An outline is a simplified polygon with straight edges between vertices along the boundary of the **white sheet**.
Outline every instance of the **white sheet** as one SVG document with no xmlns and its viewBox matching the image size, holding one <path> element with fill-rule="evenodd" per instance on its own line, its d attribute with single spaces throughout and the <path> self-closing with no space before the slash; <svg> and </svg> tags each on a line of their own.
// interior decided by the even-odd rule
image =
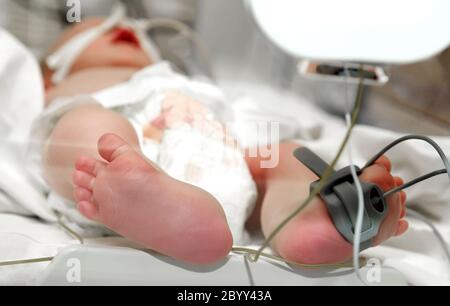
<svg viewBox="0 0 450 306">
<path fill-rule="evenodd" d="M 0 214 L 0 261 L 6 261 L 55 256 L 60 248 L 74 242 L 72 237 L 66 234 L 56 226 L 52 224 L 46 224 L 38 220 L 33 218 L 10 214 Z M 49 263 L 36 263 L 32 264 L 4 267 L 0 267 L 0 286 L 5 285 L 31 285 L 35 283 L 36 278 Z"/>
<path fill-rule="evenodd" d="M 27 160 L 25 156 L 26 144 L 33 120 L 42 112 L 44 103 L 43 83 L 37 62 L 31 54 L 12 36 L 0 28 L 0 104 L 1 108 L 0 117 L 0 140 L 2 144 L 0 148 L 0 167 L 2 174 L 0 178 L 0 212 L 6 212 L 24 214 L 33 214 L 52 221 L 53 215 L 44 207 L 45 199 L 35 183 L 27 174 Z"/>
<path fill-rule="evenodd" d="M 0 196 L 0 260 L 12 260 L 33 257 L 43 257 L 55 255 L 61 246 L 72 243 L 72 239 L 54 225 L 41 223 L 35 219 L 19 215 L 38 216 L 45 220 L 54 221 L 54 216 L 46 207 L 45 198 L 40 189 L 27 174 L 20 142 L 33 114 L 37 114 L 42 106 L 38 102 L 42 97 L 38 89 L 28 91 L 12 86 L 2 88 L 2 94 L 6 94 L 7 100 L 1 99 L 2 103 L 7 103 L 3 117 L 8 119 L 1 124 L 8 127 L 15 127 L 19 129 L 0 129 L 0 135 L 7 145 L 0 147 L 0 168 L 2 172 L 0 179 L 0 188 L 7 192 L 8 196 Z M 265 91 L 258 87 L 251 98 L 241 98 L 233 104 L 235 115 L 235 126 L 243 143 L 248 145 L 255 144 L 257 139 L 245 131 L 248 120 L 267 121 L 280 121 L 282 139 L 294 139 L 314 150 L 326 160 L 330 160 L 335 152 L 345 132 L 345 128 L 342 122 L 323 113 L 311 105 L 285 93 Z M 420 222 L 413 222 L 412 227 L 408 234 L 401 238 L 391 240 L 384 246 L 366 251 L 367 256 L 376 256 L 384 260 L 385 264 L 396 268 L 403 272 L 410 282 L 417 285 L 445 284 L 450 285 L 448 264 L 442 256 L 442 251 L 430 230 Z M 448 177 L 442 176 L 419 185 L 408 191 L 409 199 L 440 218 L 436 223 L 449 243 L 450 231 L 450 191 Z M 415 142 L 404 144 L 389 155 L 394 163 L 394 173 L 408 179 L 442 167 L 436 153 L 426 145 Z M 361 165 L 375 152 L 400 135 L 374 128 L 361 126 L 356 128 L 353 137 L 356 163 Z M 15 267 L 0 267 L 0 284 L 30 284 L 46 265 L 42 263 Z M 13 59 L 23 50 L 11 37 L 0 30 L 0 49 L 10 43 L 9 53 Z M 17 75 L 17 80 L 28 82 L 40 82 L 34 62 L 25 73 L 35 77 L 22 79 Z M 450 138 L 435 138 L 443 147 L 446 153 L 450 153 Z M 9 71 L 0 66 L 0 80 L 10 77 Z M 27 53 L 23 53 L 25 62 L 31 60 Z M 343 157 L 341 167 L 348 162 Z M 15 119 L 11 125 L 10 117 Z M 19 143 L 18 147 L 10 143 Z"/>
<path fill-rule="evenodd" d="M 35 118 L 43 109 L 43 88 L 39 66 L 33 56 L 12 36 L 0 27 L 0 101 L 2 109 L 0 113 L 0 137 L 13 141 L 20 142 L 27 139 L 30 127 L 32 122 Z"/>
</svg>

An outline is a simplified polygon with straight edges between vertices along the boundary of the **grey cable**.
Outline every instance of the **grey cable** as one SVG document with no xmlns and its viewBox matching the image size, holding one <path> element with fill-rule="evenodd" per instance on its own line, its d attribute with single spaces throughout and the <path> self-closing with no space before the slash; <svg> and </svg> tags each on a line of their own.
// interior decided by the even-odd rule
<svg viewBox="0 0 450 306">
<path fill-rule="evenodd" d="M 421 140 L 426 142 L 429 144 L 437 151 L 443 162 L 447 173 L 450 180 L 450 163 L 445 154 L 438 144 L 433 140 L 427 136 L 417 135 L 410 135 L 399 138 L 388 145 L 384 148 L 371 159 L 369 160 L 363 168 L 363 170 L 372 165 L 381 157 L 387 152 L 397 145 L 408 140 Z"/>
<path fill-rule="evenodd" d="M 421 182 L 429 179 L 436 176 L 444 174 L 448 174 L 446 169 L 442 169 L 440 170 L 434 171 L 430 173 L 417 178 L 411 181 L 389 191 L 384 194 L 385 199 L 386 198 L 398 192 L 413 186 Z"/>
<path fill-rule="evenodd" d="M 426 136 L 418 135 L 409 135 L 400 138 L 394 141 L 388 145 L 379 152 L 371 159 L 365 165 L 362 170 L 363 170 L 371 166 L 381 157 L 387 152 L 399 144 L 408 140 L 421 140 L 426 142 L 432 146 L 436 150 L 444 164 L 445 169 L 437 170 L 417 178 L 411 181 L 389 191 L 384 194 L 385 198 L 389 196 L 423 181 L 442 174 L 447 174 L 450 180 L 450 163 L 445 154 L 439 145 L 435 141 L 430 138 Z"/>
</svg>

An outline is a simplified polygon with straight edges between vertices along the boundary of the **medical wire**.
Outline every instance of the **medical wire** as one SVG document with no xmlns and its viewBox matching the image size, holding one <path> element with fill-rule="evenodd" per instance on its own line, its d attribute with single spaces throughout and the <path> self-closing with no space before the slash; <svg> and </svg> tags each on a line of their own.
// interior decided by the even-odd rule
<svg viewBox="0 0 450 306">
<path fill-rule="evenodd" d="M 366 164 L 363 168 L 364 169 L 372 165 L 382 156 L 394 147 L 403 142 L 410 140 L 419 140 L 427 142 L 429 144 L 436 150 L 444 164 L 447 173 L 450 179 L 450 163 L 447 158 L 445 154 L 438 144 L 435 141 L 428 137 L 420 135 L 408 135 L 400 138 L 392 142 L 385 147 L 372 158 Z"/>
<path fill-rule="evenodd" d="M 382 195 L 386 198 L 398 192 L 413 186 L 421 182 L 429 179 L 436 176 L 444 174 L 448 174 L 446 169 L 442 169 L 440 170 L 434 171 L 425 175 L 422 176 L 402 185 L 387 192 Z"/>
<path fill-rule="evenodd" d="M 360 269 L 360 264 L 358 259 L 360 251 L 362 227 L 363 223 L 364 213 L 364 195 L 361 183 L 357 174 L 356 167 L 353 162 L 352 145 L 351 140 L 349 140 L 347 149 L 350 166 L 350 170 L 357 192 L 358 204 L 358 208 L 356 222 L 354 231 L 353 250 L 353 265 L 355 273 L 358 279 L 365 285 L 369 285 L 362 276 Z M 351 122 L 350 115 L 351 114 L 347 113 L 346 118 L 347 125 L 350 126 Z"/>
<path fill-rule="evenodd" d="M 81 245 L 84 245 L 84 241 L 83 237 L 82 237 L 68 226 L 62 221 L 62 217 L 63 217 L 60 213 L 55 211 L 55 213 L 57 217 L 57 221 L 60 226 L 71 236 L 75 238 L 79 241 Z"/>
<path fill-rule="evenodd" d="M 294 266 L 297 266 L 301 268 L 310 269 L 317 269 L 329 267 L 330 268 L 349 268 L 353 266 L 349 263 L 325 264 L 303 264 L 293 261 L 285 259 L 279 256 L 263 252 L 260 255 L 260 257 L 263 257 Z M 246 255 L 251 254 L 255 254 L 259 251 L 250 248 L 237 246 L 232 247 L 232 252 L 238 254 L 242 254 Z M 365 265 L 365 259 L 358 257 L 360 263 Z"/>
<path fill-rule="evenodd" d="M 0 262 L 0 267 L 11 266 L 26 264 L 40 263 L 45 262 L 50 262 L 55 258 L 53 257 L 44 257 L 42 258 L 38 258 L 23 260 L 10 261 Z"/>
<path fill-rule="evenodd" d="M 445 166 L 445 169 L 437 170 L 424 175 L 393 189 L 385 193 L 384 196 L 386 198 L 400 191 L 410 187 L 425 180 L 429 179 L 438 175 L 447 174 L 450 179 L 450 163 L 447 158 L 444 152 L 436 142 L 430 138 L 422 135 L 407 135 L 396 140 L 391 143 L 385 147 L 372 158 L 366 164 L 363 168 L 363 170 L 374 164 L 376 160 L 377 160 L 386 153 L 394 147 L 398 145 L 403 142 L 410 140 L 420 140 L 425 142 L 431 145 L 438 153 Z"/>
<path fill-rule="evenodd" d="M 181 35 L 188 38 L 197 48 L 205 61 L 208 71 L 209 77 L 214 79 L 215 75 L 213 70 L 213 66 L 211 57 L 209 53 L 208 48 L 201 38 L 198 33 L 182 22 L 174 19 L 159 17 L 161 18 L 143 19 L 138 20 L 138 23 L 148 31 L 158 28 L 165 28 L 172 29 L 176 31 Z"/>
<path fill-rule="evenodd" d="M 353 150 L 352 141 L 353 140 L 349 139 L 348 146 L 348 158 L 350 166 L 350 171 L 357 191 L 358 207 L 356 222 L 354 231 L 353 250 L 353 266 L 356 276 L 361 282 L 367 286 L 369 285 L 362 276 L 360 268 L 361 267 L 359 259 L 359 255 L 361 247 L 361 237 L 364 214 L 364 195 L 362 186 L 357 173 L 356 167 L 353 161 Z M 344 64 L 345 72 L 345 93 L 347 105 L 347 110 L 345 115 L 345 119 L 348 129 L 351 125 L 351 115 L 349 111 L 351 109 L 350 102 L 348 86 L 348 81 L 349 75 L 346 63 Z M 363 65 L 361 65 L 360 70 L 361 76 L 363 73 Z"/>
</svg>

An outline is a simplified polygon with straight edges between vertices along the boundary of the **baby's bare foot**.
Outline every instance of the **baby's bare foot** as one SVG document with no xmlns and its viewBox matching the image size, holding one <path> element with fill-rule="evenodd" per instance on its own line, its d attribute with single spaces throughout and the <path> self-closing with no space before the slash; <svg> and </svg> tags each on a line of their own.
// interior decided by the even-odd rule
<svg viewBox="0 0 450 306">
<path fill-rule="evenodd" d="M 300 214 L 287 225 L 274 240 L 273 246 L 284 258 L 301 263 L 316 264 L 336 263 L 348 261 L 352 258 L 353 246 L 348 242 L 339 234 L 334 225 L 323 201 L 317 198 Z M 373 246 L 377 246 L 386 240 L 392 237 L 401 235 L 407 231 L 408 227 L 408 223 L 403 219 L 406 215 L 406 194 L 402 192 L 391 196 L 388 200 L 389 212 L 382 224 L 379 233 L 373 242 Z M 402 178 L 392 177 L 390 173 L 391 167 L 389 160 L 383 157 L 373 166 L 365 170 L 361 176 L 362 181 L 378 184 L 385 192 L 403 184 Z"/>
<path fill-rule="evenodd" d="M 137 152 L 118 136 L 107 134 L 100 139 L 98 144 L 99 152 L 106 162 L 84 157 L 77 161 L 74 176 L 75 189 L 74 194 L 80 212 L 88 218 L 99 222 L 116 232 L 146 247 L 180 260 L 195 263 L 210 263 L 225 257 L 231 249 L 232 239 L 223 210 L 215 198 L 203 190 L 171 178 Z"/>
</svg>

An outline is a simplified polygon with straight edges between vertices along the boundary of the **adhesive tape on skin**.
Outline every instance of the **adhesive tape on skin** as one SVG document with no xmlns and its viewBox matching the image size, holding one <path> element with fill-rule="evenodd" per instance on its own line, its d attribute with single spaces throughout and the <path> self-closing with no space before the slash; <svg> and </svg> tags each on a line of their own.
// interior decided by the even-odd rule
<svg viewBox="0 0 450 306">
<path fill-rule="evenodd" d="M 125 18 L 126 14 L 125 7 L 119 2 L 113 9 L 112 15 L 104 22 L 100 25 L 96 27 L 81 33 L 72 38 L 71 40 L 53 54 L 47 57 L 46 63 L 50 69 L 54 70 L 55 72 L 52 78 L 53 83 L 58 84 L 62 82 L 69 72 L 73 64 L 80 54 L 93 42 L 99 37 L 113 28 Z"/>
<path fill-rule="evenodd" d="M 118 3 L 113 9 L 113 13 L 105 22 L 96 27 L 81 33 L 72 38 L 70 41 L 54 53 L 47 57 L 46 62 L 49 68 L 55 71 L 51 81 L 55 84 L 59 84 L 66 78 L 74 62 L 88 46 L 101 36 L 120 24 L 133 29 L 144 50 L 154 62 L 158 62 L 161 58 L 157 48 L 147 36 L 142 28 L 141 23 L 126 20 L 126 10 L 122 3 Z"/>
<path fill-rule="evenodd" d="M 55 71 L 51 81 L 55 84 L 59 84 L 65 79 L 69 72 L 72 66 L 75 61 L 86 48 L 102 34 L 97 28 L 84 32 L 77 36 L 71 41 L 67 44 L 58 52 L 51 56 L 47 60 L 47 64 L 49 68 Z"/>
</svg>

